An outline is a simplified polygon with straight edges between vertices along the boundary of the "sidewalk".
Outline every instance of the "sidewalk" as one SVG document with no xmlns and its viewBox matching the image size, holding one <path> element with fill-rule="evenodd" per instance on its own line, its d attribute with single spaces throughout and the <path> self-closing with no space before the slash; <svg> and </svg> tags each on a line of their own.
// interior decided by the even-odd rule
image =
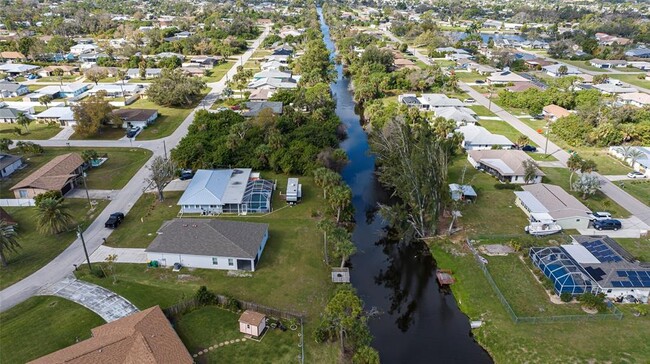
<svg viewBox="0 0 650 364">
<path fill-rule="evenodd" d="M 69 139 L 72 135 L 74 133 L 74 129 L 71 127 L 64 127 L 58 134 L 51 138 L 49 139 L 52 140 L 69 140 Z"/>
</svg>

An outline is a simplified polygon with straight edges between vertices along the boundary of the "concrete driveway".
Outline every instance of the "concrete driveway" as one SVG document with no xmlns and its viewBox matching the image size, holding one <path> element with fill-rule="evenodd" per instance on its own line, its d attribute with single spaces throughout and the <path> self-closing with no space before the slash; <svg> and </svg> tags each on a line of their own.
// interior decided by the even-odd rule
<svg viewBox="0 0 650 364">
<path fill-rule="evenodd" d="M 147 262 L 147 256 L 144 249 L 128 248 L 114 248 L 102 245 L 95 250 L 90 257 L 91 263 L 96 262 L 105 262 L 107 257 L 110 255 L 117 255 L 115 262 L 118 263 L 141 263 L 143 264 Z"/>
<path fill-rule="evenodd" d="M 597 230 L 593 228 L 583 229 L 578 229 L 579 232 L 584 235 L 605 235 L 614 238 L 639 238 L 642 236 L 647 236 L 650 227 L 638 218 L 634 216 L 626 219 L 618 219 L 622 224 L 622 229 L 616 231 L 610 230 Z"/>
</svg>

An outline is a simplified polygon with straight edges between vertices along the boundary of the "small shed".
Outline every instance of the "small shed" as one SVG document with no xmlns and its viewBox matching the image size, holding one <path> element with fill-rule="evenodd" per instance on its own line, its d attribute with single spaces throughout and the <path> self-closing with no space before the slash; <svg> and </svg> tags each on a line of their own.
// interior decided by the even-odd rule
<svg viewBox="0 0 650 364">
<path fill-rule="evenodd" d="M 461 185 L 453 183 L 448 185 L 449 187 L 452 200 L 457 201 L 461 200 L 464 201 L 473 201 L 477 198 L 477 194 L 473 188 L 469 185 Z"/>
<path fill-rule="evenodd" d="M 302 186 L 299 182 L 299 178 L 289 178 L 288 181 L 286 195 L 286 201 L 289 203 L 296 203 L 300 201 L 302 197 Z"/>
<path fill-rule="evenodd" d="M 332 274 L 331 272 L 332 282 L 337 283 L 350 283 L 350 277 L 349 268 L 343 267 L 345 268 L 332 268 Z"/>
<path fill-rule="evenodd" d="M 239 320 L 240 332 L 251 336 L 258 337 L 263 333 L 266 326 L 266 319 L 265 315 L 251 310 L 247 310 L 240 316 Z"/>
</svg>

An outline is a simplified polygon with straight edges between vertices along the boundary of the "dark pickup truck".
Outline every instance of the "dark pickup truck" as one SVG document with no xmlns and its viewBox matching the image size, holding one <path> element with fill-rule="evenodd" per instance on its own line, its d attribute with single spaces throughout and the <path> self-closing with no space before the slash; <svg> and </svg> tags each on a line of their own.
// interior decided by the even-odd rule
<svg viewBox="0 0 650 364">
<path fill-rule="evenodd" d="M 124 218 L 124 214 L 120 212 L 116 212 L 116 213 L 111 214 L 108 220 L 106 221 L 105 226 L 107 228 L 114 229 L 118 227 L 120 225 Z"/>
</svg>

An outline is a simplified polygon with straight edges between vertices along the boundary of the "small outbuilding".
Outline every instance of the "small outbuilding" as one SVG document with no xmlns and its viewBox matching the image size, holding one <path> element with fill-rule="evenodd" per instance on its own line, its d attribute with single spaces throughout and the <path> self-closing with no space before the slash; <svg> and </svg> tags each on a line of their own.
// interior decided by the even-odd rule
<svg viewBox="0 0 650 364">
<path fill-rule="evenodd" d="M 297 203 L 301 200 L 302 196 L 302 186 L 299 182 L 299 178 L 289 178 L 288 181 L 286 195 L 286 199 L 287 203 Z"/>
<path fill-rule="evenodd" d="M 264 331 L 266 327 L 266 318 L 264 314 L 251 310 L 247 310 L 240 316 L 239 320 L 240 332 L 249 335 L 256 337 L 261 336 Z"/>
</svg>

